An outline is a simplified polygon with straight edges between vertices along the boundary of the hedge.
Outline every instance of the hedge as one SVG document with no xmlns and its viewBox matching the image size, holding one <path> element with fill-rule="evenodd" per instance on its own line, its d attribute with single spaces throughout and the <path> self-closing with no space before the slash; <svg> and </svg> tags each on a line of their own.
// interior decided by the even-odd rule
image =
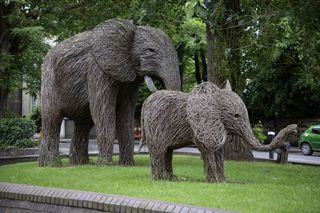
<svg viewBox="0 0 320 213">
<path fill-rule="evenodd" d="M 34 121 L 22 118 L 2 118 L 4 119 L 0 119 L 0 148 L 13 147 L 21 147 L 19 148 L 27 147 L 31 147 L 35 145 L 35 143 L 32 139 L 34 134 L 36 131 L 36 126 Z"/>
</svg>

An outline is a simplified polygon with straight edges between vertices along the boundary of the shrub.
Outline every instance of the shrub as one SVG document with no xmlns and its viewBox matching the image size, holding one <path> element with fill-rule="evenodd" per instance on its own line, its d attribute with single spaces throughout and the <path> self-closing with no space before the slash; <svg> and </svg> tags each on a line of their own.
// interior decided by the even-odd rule
<svg viewBox="0 0 320 213">
<path fill-rule="evenodd" d="M 264 143 L 266 141 L 267 137 L 267 136 L 263 134 L 264 128 L 260 120 L 258 123 L 254 125 L 253 129 L 252 129 L 254 134 L 256 138 L 258 138 L 261 143 Z"/>
<path fill-rule="evenodd" d="M 41 126 L 41 112 L 39 107 L 35 107 L 37 108 L 34 108 L 32 112 L 29 116 L 29 119 L 34 121 L 36 125 L 37 131 L 38 132 L 40 132 Z"/>
<path fill-rule="evenodd" d="M 3 148 L 12 147 L 21 147 L 19 148 L 30 147 L 34 146 L 37 144 L 32 139 L 33 136 L 36 131 L 36 126 L 34 122 L 34 121 L 26 119 L 20 118 L 3 118 L 5 119 L 0 119 L 0 148 L 5 149 Z"/>
</svg>

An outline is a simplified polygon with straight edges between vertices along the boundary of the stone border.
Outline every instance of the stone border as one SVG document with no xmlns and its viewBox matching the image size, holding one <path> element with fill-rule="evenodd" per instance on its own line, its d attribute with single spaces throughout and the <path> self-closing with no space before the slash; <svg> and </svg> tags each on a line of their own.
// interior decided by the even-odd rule
<svg viewBox="0 0 320 213">
<path fill-rule="evenodd" d="M 44 204 L 77 208 L 94 210 L 117 213 L 165 213 L 169 212 L 176 213 L 215 213 L 222 212 L 226 213 L 230 211 L 191 206 L 174 204 L 175 203 L 160 202 L 142 199 L 132 198 L 121 196 L 109 195 L 90 192 L 85 192 L 74 190 L 57 189 L 42 187 L 19 184 L 0 183 L 0 208 L 13 208 L 12 201 L 9 206 L 3 204 L 10 202 L 7 200 L 16 200 L 16 208 L 19 208 L 19 202 L 24 201 L 33 202 L 35 205 Z"/>
<path fill-rule="evenodd" d="M 5 199 L 0 199 L 0 212 L 4 212 L 25 213 L 103 213 L 103 211 L 88 209 L 73 207 L 56 205 L 26 201 L 13 200 Z"/>
</svg>

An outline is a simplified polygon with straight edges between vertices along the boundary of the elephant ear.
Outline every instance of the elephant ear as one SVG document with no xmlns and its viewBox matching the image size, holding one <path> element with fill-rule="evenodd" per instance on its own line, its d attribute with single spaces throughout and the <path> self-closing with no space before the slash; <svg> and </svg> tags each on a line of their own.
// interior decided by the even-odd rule
<svg viewBox="0 0 320 213">
<path fill-rule="evenodd" d="M 220 148 L 224 145 L 227 137 L 227 133 L 225 128 L 220 118 L 220 110 L 219 104 L 216 99 L 217 95 L 219 95 L 219 88 L 215 85 L 211 83 L 206 82 L 199 85 L 193 89 L 188 98 L 187 107 L 187 118 L 194 133 L 197 141 L 198 139 L 205 149 L 216 150 Z"/>
<path fill-rule="evenodd" d="M 91 39 L 91 52 L 95 61 L 100 69 L 104 72 L 108 74 L 113 78 L 120 81 L 134 81 L 136 77 L 136 72 L 134 68 L 133 64 L 131 60 L 131 48 L 134 37 L 134 33 L 136 28 L 137 27 L 127 20 L 119 20 L 114 19 L 104 22 L 97 26 L 92 30 Z"/>
</svg>

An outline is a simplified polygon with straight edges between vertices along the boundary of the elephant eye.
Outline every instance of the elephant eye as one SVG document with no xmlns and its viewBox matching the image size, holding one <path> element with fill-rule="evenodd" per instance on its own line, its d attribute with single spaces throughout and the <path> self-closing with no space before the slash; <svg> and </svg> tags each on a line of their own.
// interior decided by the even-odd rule
<svg viewBox="0 0 320 213">
<path fill-rule="evenodd" d="M 234 116 L 236 119 L 240 117 L 240 116 L 237 112 Z"/>
<path fill-rule="evenodd" d="M 148 51 L 153 52 L 155 52 L 155 50 L 151 48 L 148 48 Z"/>
</svg>

